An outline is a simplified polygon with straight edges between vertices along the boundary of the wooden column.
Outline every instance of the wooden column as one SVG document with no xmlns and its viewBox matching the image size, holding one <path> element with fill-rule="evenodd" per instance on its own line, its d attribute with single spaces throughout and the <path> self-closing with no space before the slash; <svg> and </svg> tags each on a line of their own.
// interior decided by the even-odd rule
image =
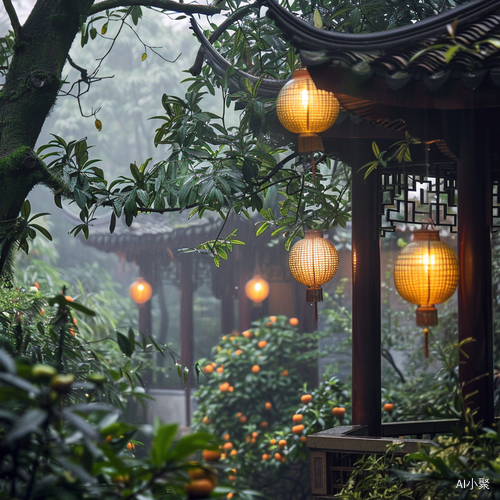
<svg viewBox="0 0 500 500">
<path fill-rule="evenodd" d="M 352 408 L 354 425 L 367 425 L 369 436 L 381 436 L 381 302 L 380 279 L 380 245 L 378 212 L 378 177 L 375 171 L 364 180 L 364 172 L 357 171 L 365 162 L 362 156 L 371 151 L 368 143 L 359 141 L 355 147 L 359 153 L 352 163 L 352 237 L 353 259 L 352 298 L 352 314 L 353 318 L 352 333 Z"/>
<path fill-rule="evenodd" d="M 463 395 L 474 394 L 467 400 L 467 404 L 473 411 L 478 410 L 474 420 L 488 426 L 492 425 L 494 416 L 493 403 L 493 345 L 492 302 L 491 227 L 492 211 L 491 160 L 488 121 L 479 112 L 467 111 L 462 114 L 462 125 L 460 133 L 460 158 L 458 164 L 458 248 L 460 267 L 460 276 L 458 295 L 459 341 L 472 337 L 474 341 L 466 345 L 464 350 L 468 357 L 460 355 L 459 376 L 460 382 L 463 386 Z"/>
<path fill-rule="evenodd" d="M 193 336 L 193 296 L 194 292 L 193 279 L 193 264 L 192 255 L 184 254 L 179 259 L 181 268 L 180 275 L 180 299 L 181 303 L 180 311 L 181 359 L 182 368 L 187 367 L 190 371 L 185 386 L 185 401 L 186 425 L 190 426 L 191 408 L 191 388 L 193 379 L 192 374 L 194 360 L 193 355 L 194 344 Z"/>
</svg>

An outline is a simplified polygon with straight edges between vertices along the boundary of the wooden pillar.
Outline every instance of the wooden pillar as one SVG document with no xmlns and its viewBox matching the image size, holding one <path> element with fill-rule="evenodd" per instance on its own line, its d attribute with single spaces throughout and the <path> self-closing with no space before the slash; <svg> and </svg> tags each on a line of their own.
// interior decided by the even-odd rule
<svg viewBox="0 0 500 500">
<path fill-rule="evenodd" d="M 224 279 L 221 284 L 220 309 L 221 331 L 222 334 L 229 334 L 234 330 L 235 326 L 234 303 L 234 260 L 230 259 L 229 262 L 224 263 L 226 268 L 222 269 L 218 268 L 213 270 L 213 272 L 219 272 L 224 273 Z"/>
<path fill-rule="evenodd" d="M 180 309 L 181 359 L 182 368 L 187 367 L 190 371 L 185 384 L 185 401 L 186 425 L 190 426 L 191 410 L 191 390 L 193 377 L 192 376 L 193 365 L 194 361 L 193 356 L 194 343 L 193 338 L 193 296 L 194 292 L 193 279 L 193 264 L 192 255 L 185 254 L 179 258 L 181 268 L 180 275 Z"/>
<path fill-rule="evenodd" d="M 465 401 L 471 410 L 476 411 L 475 423 L 482 421 L 485 426 L 492 426 L 494 416 L 493 358 L 491 232 L 492 215 L 491 154 L 488 123 L 479 112 L 467 111 L 462 114 L 462 127 L 460 133 L 460 158 L 458 164 L 458 248 L 460 267 L 460 276 L 458 295 L 459 341 L 471 338 L 475 340 L 462 348 L 468 356 L 460 355 L 459 375 L 463 395 L 474 394 Z"/>
<path fill-rule="evenodd" d="M 251 312 L 252 304 L 245 293 L 245 284 L 251 279 L 253 271 L 253 260 L 248 264 L 245 263 L 245 249 L 237 248 L 238 274 L 238 325 L 240 333 L 250 328 L 251 320 Z"/>
<path fill-rule="evenodd" d="M 353 318 L 352 333 L 352 401 L 353 425 L 367 425 L 369 435 L 381 436 L 381 302 L 380 279 L 380 254 L 378 188 L 378 177 L 375 171 L 364 180 L 364 172 L 357 171 L 365 162 L 361 156 L 370 151 L 368 143 L 364 142 L 355 146 L 359 153 L 352 163 L 352 237 L 353 259 L 352 298 L 352 314 Z"/>
</svg>

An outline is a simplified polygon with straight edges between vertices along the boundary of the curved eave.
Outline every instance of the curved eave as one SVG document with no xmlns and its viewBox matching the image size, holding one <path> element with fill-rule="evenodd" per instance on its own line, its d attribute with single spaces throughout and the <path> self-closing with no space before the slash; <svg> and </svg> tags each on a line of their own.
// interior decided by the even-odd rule
<svg viewBox="0 0 500 500">
<path fill-rule="evenodd" d="M 310 25 L 282 7 L 274 0 L 261 0 L 261 3 L 268 7 L 267 14 L 293 45 L 301 50 L 324 52 L 348 51 L 371 52 L 384 50 L 399 49 L 403 45 L 410 45 L 423 39 L 436 37 L 447 33 L 447 26 L 457 19 L 457 27 L 476 21 L 498 8 L 498 0 L 474 0 L 450 10 L 411 25 L 395 28 L 388 31 L 364 34 L 354 34 L 322 30 Z"/>
<path fill-rule="evenodd" d="M 316 67 L 309 67 L 309 71 L 317 87 L 335 93 L 344 108 L 359 115 L 354 108 L 346 105 L 338 94 L 371 101 L 396 108 L 456 110 L 461 109 L 493 108 L 500 107 L 500 88 L 487 76 L 479 83 L 481 92 L 474 92 L 475 88 L 471 88 L 464 79 L 448 80 L 446 84 L 434 91 L 430 91 L 424 79 L 413 78 L 398 89 L 391 88 L 388 84 L 386 76 L 373 75 L 368 81 L 359 77 L 348 68 L 344 68 L 334 65 Z"/>
</svg>

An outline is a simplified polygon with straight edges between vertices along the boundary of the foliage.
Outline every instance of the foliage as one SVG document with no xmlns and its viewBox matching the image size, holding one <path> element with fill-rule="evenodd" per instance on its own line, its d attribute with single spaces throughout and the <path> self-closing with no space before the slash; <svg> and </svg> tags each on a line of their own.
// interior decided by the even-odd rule
<svg viewBox="0 0 500 500">
<path fill-rule="evenodd" d="M 401 479 L 389 473 L 394 467 L 402 466 L 404 462 L 401 453 L 401 444 L 395 441 L 387 447 L 387 452 L 383 455 L 367 455 L 362 457 L 354 466 L 354 470 L 349 479 L 347 484 L 335 498 L 347 500 L 370 499 L 405 499 L 410 500 L 414 499 L 411 489 L 406 486 Z"/>
<path fill-rule="evenodd" d="M 441 436 L 434 439 L 437 445 L 406 456 L 407 470 L 397 471 L 398 476 L 407 481 L 412 481 L 417 483 L 416 491 L 420 498 L 427 500 L 431 499 L 476 499 L 481 500 L 500 497 L 500 472 L 499 468 L 500 436 L 497 429 L 482 428 L 474 422 L 472 412 L 467 408 L 463 414 L 465 426 L 456 430 L 452 436 Z M 462 400 L 462 408 L 466 407 Z"/>
<path fill-rule="evenodd" d="M 307 454 L 305 443 L 307 435 L 333 426 L 340 421 L 348 424 L 350 404 L 348 391 L 337 379 L 333 378 L 322 383 L 319 388 L 311 392 L 311 401 L 301 402 L 301 396 L 308 391 L 303 373 L 317 358 L 317 336 L 302 334 L 288 324 L 284 316 L 266 318 L 255 323 L 253 328 L 239 335 L 235 334 L 222 337 L 220 344 L 213 349 L 214 361 L 201 360 L 200 388 L 196 394 L 198 405 L 193 424 L 196 428 L 209 431 L 224 440 L 221 464 L 226 477 L 230 477 L 237 492 L 250 487 L 264 494 L 286 499 L 292 494 L 305 498 L 309 489 Z M 340 405 L 347 410 L 344 417 L 333 417 L 332 408 Z"/>
<path fill-rule="evenodd" d="M 117 498 L 133 500 L 176 498 L 187 480 L 186 473 L 191 466 L 188 460 L 194 452 L 211 446 L 212 436 L 205 433 L 193 433 L 174 442 L 177 432 L 177 425 L 134 426 L 121 422 L 116 408 L 102 403 L 72 403 L 71 393 L 78 390 L 97 391 L 101 382 L 81 384 L 75 381 L 73 375 L 59 373 L 53 366 L 41 364 L 29 364 L 23 359 L 15 360 L 1 349 L 0 354 L 0 399 L 2 403 L 1 421 L 0 498 L 51 499 Z M 137 458 L 132 451 L 141 444 L 133 439 L 139 432 L 151 442 L 149 456 Z"/>
</svg>

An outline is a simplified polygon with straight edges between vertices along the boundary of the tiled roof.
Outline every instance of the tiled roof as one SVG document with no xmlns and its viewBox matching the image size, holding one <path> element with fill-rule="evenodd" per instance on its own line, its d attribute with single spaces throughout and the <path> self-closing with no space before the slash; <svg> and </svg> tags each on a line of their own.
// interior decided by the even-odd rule
<svg viewBox="0 0 500 500">
<path fill-rule="evenodd" d="M 475 89 L 488 78 L 494 86 L 500 87 L 500 6 L 498 0 L 474 0 L 417 23 L 383 32 L 364 34 L 343 33 L 318 29 L 284 9 L 273 0 L 262 0 L 269 9 L 267 15 L 272 18 L 283 34 L 300 51 L 303 64 L 311 66 L 327 63 L 350 69 L 358 78 L 367 79 L 374 75 L 383 76 L 391 90 L 397 90 L 408 84 L 413 78 L 422 79 L 427 90 L 436 91 L 451 78 L 461 80 L 466 88 Z M 447 50 L 458 43 L 461 47 L 451 59 L 447 58 Z M 455 44 L 448 28 L 456 21 Z"/>
</svg>

